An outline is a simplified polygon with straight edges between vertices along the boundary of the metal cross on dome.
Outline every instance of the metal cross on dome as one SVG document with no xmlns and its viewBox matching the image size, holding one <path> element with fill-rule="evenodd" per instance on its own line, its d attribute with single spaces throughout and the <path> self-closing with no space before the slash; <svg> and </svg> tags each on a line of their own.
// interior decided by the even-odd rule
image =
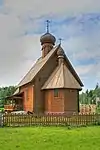
<svg viewBox="0 0 100 150">
<path fill-rule="evenodd" d="M 63 38 L 59 38 L 59 43 L 61 46 L 62 39 Z"/>
<path fill-rule="evenodd" d="M 47 29 L 47 33 L 49 33 L 49 29 L 50 21 L 48 20 L 46 21 L 47 25 L 46 27 Z"/>
</svg>

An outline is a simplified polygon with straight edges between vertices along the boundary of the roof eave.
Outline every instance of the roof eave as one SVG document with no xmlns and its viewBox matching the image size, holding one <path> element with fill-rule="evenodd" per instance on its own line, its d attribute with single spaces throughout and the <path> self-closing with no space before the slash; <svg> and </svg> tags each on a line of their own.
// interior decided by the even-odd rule
<svg viewBox="0 0 100 150">
<path fill-rule="evenodd" d="M 82 88 L 84 86 L 81 80 L 73 67 L 66 55 L 65 54 L 65 58 L 69 65 L 69 66 L 71 69 L 73 73 L 76 77 L 76 78 Z"/>
<path fill-rule="evenodd" d="M 37 73 L 31 81 L 24 83 L 26 84 L 21 84 L 22 81 L 27 75 L 32 68 L 28 71 L 28 72 L 20 82 L 18 85 L 18 87 L 21 87 L 30 83 L 33 82 L 33 81 L 39 72 L 41 71 L 42 67 L 39 71 L 38 73 L 37 71 Z M 55 50 L 51 55 L 47 61 L 51 58 L 53 54 L 57 51 L 60 46 L 60 44 L 56 46 L 55 49 Z M 45 64 L 42 66 L 43 67 Z M 35 65 L 35 64 L 34 63 L 34 65 Z"/>
<path fill-rule="evenodd" d="M 52 87 L 50 88 L 41 88 L 41 90 L 47 90 L 60 89 L 73 89 L 81 91 L 83 89 L 81 88 L 74 88 L 62 87 Z"/>
</svg>

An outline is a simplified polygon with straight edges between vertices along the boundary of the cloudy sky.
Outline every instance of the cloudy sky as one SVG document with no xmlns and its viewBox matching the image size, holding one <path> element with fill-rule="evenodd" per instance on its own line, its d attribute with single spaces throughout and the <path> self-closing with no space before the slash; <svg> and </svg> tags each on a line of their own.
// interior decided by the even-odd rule
<svg viewBox="0 0 100 150">
<path fill-rule="evenodd" d="M 80 76 L 84 84 L 84 89 L 90 89 L 94 88 L 97 82 L 100 83 L 100 0 L 49 0 L 51 1 L 43 0 L 0 0 L 0 86 L 5 86 L 14 85 L 18 84 L 18 83 L 31 67 L 34 63 L 37 58 L 41 56 L 41 47 L 39 39 L 42 34 L 45 33 L 46 27 L 46 21 L 48 18 L 51 22 L 50 26 L 50 30 L 56 37 L 58 44 L 59 42 L 58 38 L 62 38 L 62 46 L 77 72 Z"/>
</svg>

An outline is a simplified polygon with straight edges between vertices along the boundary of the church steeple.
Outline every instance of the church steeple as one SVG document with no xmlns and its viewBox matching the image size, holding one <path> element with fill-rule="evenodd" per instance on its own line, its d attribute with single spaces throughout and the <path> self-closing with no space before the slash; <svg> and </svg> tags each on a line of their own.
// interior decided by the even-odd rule
<svg viewBox="0 0 100 150">
<path fill-rule="evenodd" d="M 63 62 L 64 65 L 64 54 L 65 56 L 64 50 L 60 47 L 62 46 L 60 46 L 57 52 L 58 58 L 58 62 L 60 66 Z"/>
<path fill-rule="evenodd" d="M 48 19 L 47 22 L 47 27 L 46 25 L 47 29 L 46 27 L 47 30 L 45 34 L 41 36 L 40 40 L 42 47 L 42 57 L 44 57 L 48 54 L 55 44 L 56 40 L 56 39 L 53 35 L 49 33 L 49 25 L 50 21 Z"/>
</svg>

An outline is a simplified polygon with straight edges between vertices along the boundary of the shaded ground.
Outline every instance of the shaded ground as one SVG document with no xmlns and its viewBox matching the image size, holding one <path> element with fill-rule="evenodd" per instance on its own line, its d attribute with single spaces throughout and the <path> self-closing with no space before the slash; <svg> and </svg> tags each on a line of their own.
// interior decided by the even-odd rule
<svg viewBox="0 0 100 150">
<path fill-rule="evenodd" d="M 0 128 L 0 150 L 41 150 L 100 150 L 100 127 L 98 126 L 94 126 L 96 127 L 87 127 L 81 128 L 67 129 L 67 127 L 32 127 L 14 128 Z"/>
</svg>

